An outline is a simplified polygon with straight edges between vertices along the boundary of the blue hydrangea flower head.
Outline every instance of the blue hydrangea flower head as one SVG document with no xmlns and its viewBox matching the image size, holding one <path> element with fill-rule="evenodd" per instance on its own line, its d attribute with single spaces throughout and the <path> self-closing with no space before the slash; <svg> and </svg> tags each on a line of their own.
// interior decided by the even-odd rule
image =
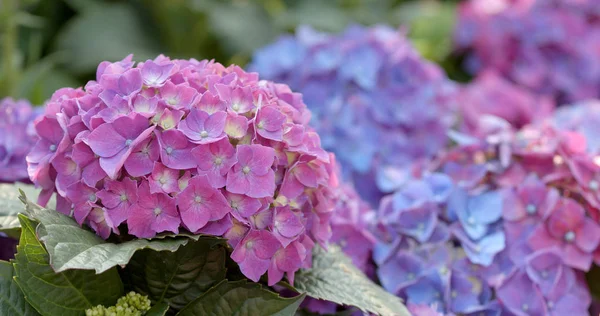
<svg viewBox="0 0 600 316">
<path fill-rule="evenodd" d="M 384 26 L 365 27 L 351 26 L 340 34 L 321 33 L 309 27 L 300 27 L 294 36 L 286 36 L 256 52 L 249 69 L 258 72 L 264 77 L 289 84 L 295 91 L 302 92 L 304 100 L 313 113 L 312 122 L 321 136 L 323 147 L 334 152 L 342 165 L 346 178 L 353 181 L 359 193 L 374 206 L 378 205 L 379 199 L 383 194 L 391 192 L 398 187 L 398 170 L 414 161 L 432 156 L 447 145 L 446 132 L 453 122 L 453 98 L 456 88 L 438 66 L 422 58 L 407 40 L 403 32 Z"/>
</svg>

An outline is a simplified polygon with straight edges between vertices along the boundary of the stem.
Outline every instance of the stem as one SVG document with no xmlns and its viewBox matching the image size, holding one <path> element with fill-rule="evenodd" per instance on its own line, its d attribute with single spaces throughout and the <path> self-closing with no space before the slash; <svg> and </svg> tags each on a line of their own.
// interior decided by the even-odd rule
<svg viewBox="0 0 600 316">
<path fill-rule="evenodd" d="M 4 33 L 2 45 L 3 49 L 2 57 L 3 61 L 3 75 L 2 73 L 3 81 L 3 89 L 4 95 L 12 95 L 18 78 L 18 72 L 16 60 L 17 38 L 18 34 L 16 17 L 18 8 L 18 0 L 1 0 L 4 2 L 3 11 Z"/>
</svg>

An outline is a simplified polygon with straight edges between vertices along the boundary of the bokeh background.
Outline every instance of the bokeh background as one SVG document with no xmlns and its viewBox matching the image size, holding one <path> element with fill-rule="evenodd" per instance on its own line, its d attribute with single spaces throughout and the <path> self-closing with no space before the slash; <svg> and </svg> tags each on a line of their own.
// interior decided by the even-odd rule
<svg viewBox="0 0 600 316">
<path fill-rule="evenodd" d="M 235 63 L 244 66 L 250 61 L 253 51 L 273 41 L 282 34 L 293 32 L 298 25 L 309 25 L 320 31 L 339 32 L 355 22 L 366 25 L 383 24 L 405 28 L 415 47 L 426 57 L 442 65 L 453 80 L 465 81 L 470 78 L 461 71 L 461 56 L 451 52 L 456 1 L 427 0 L 415 1 L 389 0 L 305 0 L 301 1 L 287 0 L 128 0 L 120 1 L 98 0 L 1 0 L 0 5 L 0 57 L 0 97 L 26 98 L 35 104 L 41 104 L 59 87 L 77 87 L 94 78 L 96 66 L 103 60 L 116 61 L 131 53 L 139 60 L 153 58 L 162 53 L 173 58 L 215 59 L 225 64 Z"/>
</svg>

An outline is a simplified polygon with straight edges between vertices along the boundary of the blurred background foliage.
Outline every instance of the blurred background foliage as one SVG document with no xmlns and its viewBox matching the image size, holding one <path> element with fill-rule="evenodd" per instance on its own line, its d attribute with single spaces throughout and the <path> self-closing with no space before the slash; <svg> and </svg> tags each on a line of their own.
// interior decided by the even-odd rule
<svg viewBox="0 0 600 316">
<path fill-rule="evenodd" d="M 405 28 L 416 46 L 424 56 L 441 64 L 456 78 L 464 79 L 457 66 L 457 56 L 451 55 L 455 2 L 438 0 L 405 1 L 397 0 L 129 0 L 0 0 L 0 97 L 9 96 L 28 99 L 35 104 L 41 104 L 59 87 L 77 87 L 94 78 L 96 66 L 103 60 L 116 61 L 133 52 L 137 61 L 152 58 L 162 53 L 174 58 L 214 59 L 225 64 L 235 63 L 243 66 L 249 61 L 254 50 L 274 40 L 283 33 L 294 31 L 298 25 L 307 24 L 323 31 L 339 32 L 352 23 L 369 25 L 382 23 Z"/>
</svg>

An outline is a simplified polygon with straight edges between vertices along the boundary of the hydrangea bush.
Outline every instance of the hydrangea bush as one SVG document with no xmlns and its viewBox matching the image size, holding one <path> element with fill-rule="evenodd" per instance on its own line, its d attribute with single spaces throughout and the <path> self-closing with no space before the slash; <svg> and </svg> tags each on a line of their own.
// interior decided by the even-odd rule
<svg viewBox="0 0 600 316">
<path fill-rule="evenodd" d="M 594 157 L 586 152 L 586 139 L 582 134 L 558 129 L 548 123 L 539 123 L 516 131 L 507 126 L 505 130 L 491 130 L 487 135 L 455 137 L 456 145 L 425 168 L 412 171 L 414 179 L 392 195 L 385 197 L 378 212 L 377 232 L 380 242 L 376 245 L 374 258 L 378 265 L 377 274 L 385 289 L 405 299 L 409 308 L 417 315 L 455 314 L 474 315 L 586 315 L 591 302 L 591 296 L 584 275 L 596 261 L 600 237 L 598 198 L 600 166 Z"/>
<path fill-rule="evenodd" d="M 0 296 L 11 296 L 0 302 L 0 310 L 11 308 L 23 314 L 62 315 L 164 315 L 168 313 L 192 315 L 236 312 L 251 315 L 293 315 L 307 297 L 356 307 L 362 311 L 381 315 L 409 313 L 400 300 L 375 284 L 361 271 L 373 271 L 371 251 L 376 239 L 368 232 L 369 208 L 349 185 L 339 185 L 336 158 L 321 147 L 319 135 L 307 124 L 311 116 L 299 93 L 292 92 L 287 85 L 262 80 L 234 65 L 226 67 L 214 61 L 172 60 L 162 55 L 153 60 L 137 63 L 129 56 L 119 62 L 103 62 L 98 67 L 97 78 L 79 89 L 64 88 L 55 92 L 34 127 L 39 139 L 27 157 L 28 174 L 40 189 L 36 205 L 21 191 L 20 199 L 25 205 L 25 213 L 13 216 L 21 235 L 14 261 L 0 261 Z M 345 246 L 351 258 L 329 242 L 333 240 Z M 44 207 L 52 197 L 57 210 Z M 284 297 L 274 292 L 282 288 L 289 290 Z"/>
<path fill-rule="evenodd" d="M 320 147 L 319 136 L 306 125 L 310 115 L 299 94 L 293 93 L 287 86 L 259 80 L 256 74 L 245 72 L 236 66 L 225 67 L 213 61 L 173 60 L 161 56 L 136 65 L 130 57 L 115 63 L 102 63 L 98 68 L 96 81 L 91 81 L 82 89 L 60 89 L 50 99 L 44 117 L 35 124 L 40 139 L 28 157 L 30 178 L 44 189 L 39 201 L 44 204 L 51 193 L 57 192 L 58 210 L 75 218 L 79 224 L 86 224 L 105 240 L 112 234 L 128 233 L 139 238 L 151 238 L 162 232 L 179 233 L 182 229 L 192 233 L 226 237 L 234 249 L 232 256 L 247 277 L 257 282 L 268 269 L 269 285 L 276 284 L 286 272 L 291 283 L 295 271 L 310 264 L 310 254 L 315 243 L 325 244 L 331 236 L 329 220 L 335 202 L 332 193 L 337 184 L 334 158 Z"/>
<path fill-rule="evenodd" d="M 592 0 L 575 1 L 559 0 L 507 1 L 468 0 L 459 4 L 458 21 L 455 37 L 457 48 L 467 52 L 466 66 L 468 71 L 475 74 L 487 70 L 494 70 L 518 85 L 535 93 L 552 97 L 559 103 L 577 101 L 600 96 L 600 63 L 597 57 L 600 42 L 598 1 Z"/>
<path fill-rule="evenodd" d="M 423 59 L 409 43 L 403 32 L 382 26 L 368 28 L 353 26 L 338 35 L 320 33 L 308 27 L 299 28 L 295 36 L 286 36 L 256 52 L 249 69 L 257 71 L 264 77 L 289 84 L 292 89 L 303 93 L 305 102 L 314 114 L 312 123 L 322 137 L 323 147 L 335 153 L 343 168 L 346 178 L 352 180 L 361 196 L 375 207 L 383 193 L 392 191 L 402 176 L 400 169 L 415 160 L 431 156 L 447 145 L 445 131 L 452 123 L 453 96 L 455 88 L 438 66 Z"/>
</svg>

